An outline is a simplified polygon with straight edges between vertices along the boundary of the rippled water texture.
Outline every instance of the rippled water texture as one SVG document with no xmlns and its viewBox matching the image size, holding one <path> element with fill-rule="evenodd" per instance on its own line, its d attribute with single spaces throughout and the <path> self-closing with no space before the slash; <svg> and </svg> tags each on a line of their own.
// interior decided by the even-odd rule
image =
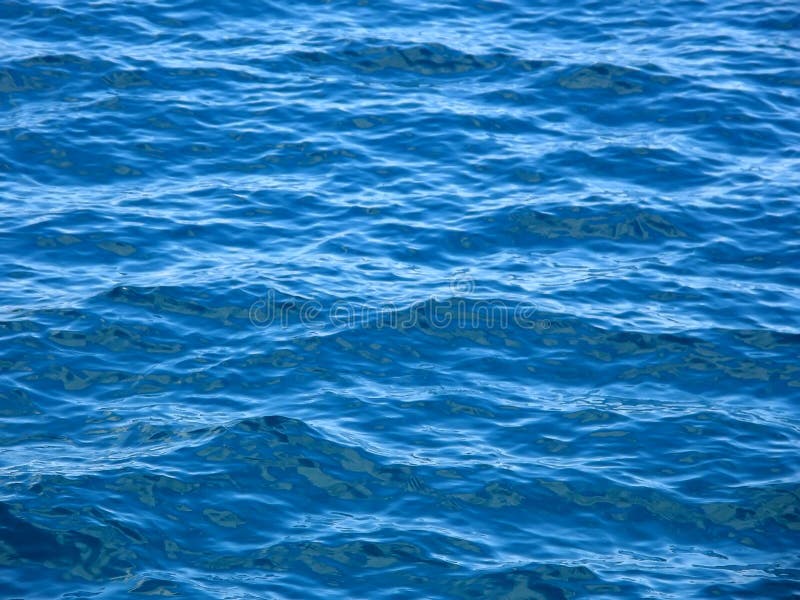
<svg viewBox="0 0 800 600">
<path fill-rule="evenodd" d="M 313 2 L 1 0 L 0 16 L 0 598 L 113 598 L 142 595 L 227 598 L 789 598 L 800 589 L 800 10 L 796 2 L 527 2 L 349 1 Z"/>
</svg>

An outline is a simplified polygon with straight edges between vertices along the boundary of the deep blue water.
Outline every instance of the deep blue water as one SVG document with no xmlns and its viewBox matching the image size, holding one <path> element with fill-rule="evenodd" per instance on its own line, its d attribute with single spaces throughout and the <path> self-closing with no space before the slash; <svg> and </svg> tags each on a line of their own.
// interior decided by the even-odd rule
<svg viewBox="0 0 800 600">
<path fill-rule="evenodd" d="M 543 2 L 344 1 L 312 2 L 1 0 L 0 19 L 0 598 L 113 598 L 142 595 L 216 598 L 797 598 L 800 575 L 800 6 L 793 1 Z"/>
</svg>

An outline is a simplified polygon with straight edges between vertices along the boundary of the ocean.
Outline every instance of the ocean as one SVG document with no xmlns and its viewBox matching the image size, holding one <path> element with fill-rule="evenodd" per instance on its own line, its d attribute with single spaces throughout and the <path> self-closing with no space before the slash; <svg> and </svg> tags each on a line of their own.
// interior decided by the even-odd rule
<svg viewBox="0 0 800 600">
<path fill-rule="evenodd" d="M 538 1 L 342 0 L 293 2 L 209 0 L 1 0 L 0 51 L 0 598 L 384 599 L 799 598 L 800 574 L 800 4 L 783 0 L 547 3 Z"/>
</svg>

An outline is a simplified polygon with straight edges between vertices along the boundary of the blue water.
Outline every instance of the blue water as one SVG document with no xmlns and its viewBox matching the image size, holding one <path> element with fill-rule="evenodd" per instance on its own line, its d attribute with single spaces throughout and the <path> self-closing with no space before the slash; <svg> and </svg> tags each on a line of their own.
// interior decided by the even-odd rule
<svg viewBox="0 0 800 600">
<path fill-rule="evenodd" d="M 800 6 L 788 0 L 564 3 L 379 0 L 312 2 L 1 0 L 0 22 L 0 598 L 112 598 L 154 595 L 196 598 L 459 598 L 468 599 L 647 598 L 797 598 L 800 576 Z"/>
</svg>

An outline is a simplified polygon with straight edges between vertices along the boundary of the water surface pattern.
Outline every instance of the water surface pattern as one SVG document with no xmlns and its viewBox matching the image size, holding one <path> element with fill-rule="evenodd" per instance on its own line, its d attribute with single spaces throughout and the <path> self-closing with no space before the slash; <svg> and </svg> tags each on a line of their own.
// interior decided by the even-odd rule
<svg viewBox="0 0 800 600">
<path fill-rule="evenodd" d="M 578 2 L 383 0 L 313 2 L 2 0 L 0 54 L 0 595 L 4 598 L 107 598 L 132 597 L 349 599 L 790 598 L 800 590 L 800 9 L 791 1 Z"/>
</svg>

